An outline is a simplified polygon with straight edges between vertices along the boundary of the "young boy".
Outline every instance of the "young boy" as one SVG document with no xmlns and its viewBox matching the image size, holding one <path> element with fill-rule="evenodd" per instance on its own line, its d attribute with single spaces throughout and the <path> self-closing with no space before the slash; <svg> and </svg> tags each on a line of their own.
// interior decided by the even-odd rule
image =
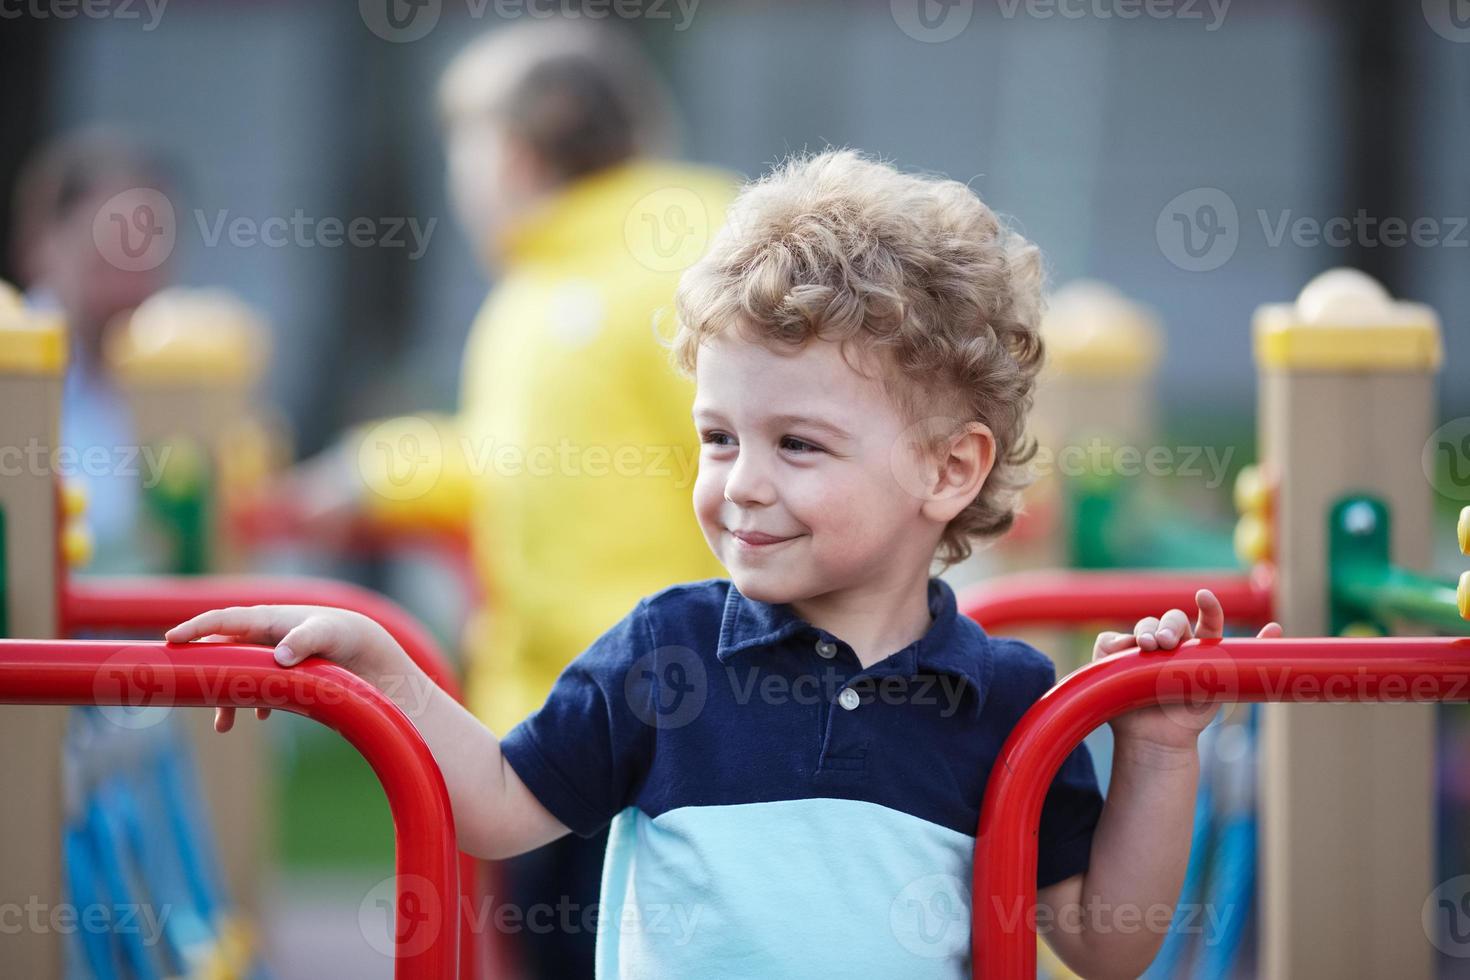
<svg viewBox="0 0 1470 980">
<path fill-rule="evenodd" d="M 959 977 L 968 975 L 970 865 L 982 793 L 1001 744 L 1022 713 L 1056 681 L 1053 663 L 1023 642 L 992 637 L 957 613 L 954 593 L 930 568 L 956 562 L 1010 526 L 1031 451 L 1023 430 L 1041 357 L 1041 256 L 961 183 L 907 175 L 846 150 L 792 160 L 743 191 L 708 253 L 679 283 L 675 356 L 698 384 L 693 417 L 703 444 L 693 506 L 705 538 L 731 577 L 675 586 L 647 598 L 567 668 L 542 708 L 500 740 L 440 691 L 430 693 L 400 648 L 375 624 L 357 615 L 302 606 L 211 611 L 167 633 L 173 642 L 220 634 L 273 644 L 282 665 L 325 656 L 391 693 L 421 730 L 447 780 L 462 849 L 492 859 L 518 854 L 570 832 L 589 835 L 612 822 L 599 915 L 599 975 L 607 977 Z M 1195 742 L 1215 707 L 1138 710 L 1116 720 L 1113 777 L 1105 805 L 1085 746 L 1068 757 L 1046 798 L 1039 838 L 1039 918 L 1060 958 L 1085 976 L 1137 976 L 1155 955 L 1185 872 L 1198 770 Z M 1224 611 L 1202 590 L 1196 627 L 1177 609 L 1096 641 L 1095 658 L 1133 647 L 1170 649 L 1191 636 L 1220 635 Z"/>
</svg>

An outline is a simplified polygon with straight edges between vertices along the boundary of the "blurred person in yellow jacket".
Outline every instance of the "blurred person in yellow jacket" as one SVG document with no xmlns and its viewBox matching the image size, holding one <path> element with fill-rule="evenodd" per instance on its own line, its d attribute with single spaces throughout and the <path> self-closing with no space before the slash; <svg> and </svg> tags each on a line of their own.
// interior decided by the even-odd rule
<svg viewBox="0 0 1470 980">
<path fill-rule="evenodd" d="M 414 416 L 363 427 L 302 483 L 322 485 L 325 472 L 352 467 L 361 478 L 355 505 L 393 524 L 467 525 L 487 602 L 468 630 L 470 709 L 495 730 L 505 731 L 542 704 L 559 672 L 642 597 L 671 584 L 723 575 L 698 528 L 690 502 L 700 446 L 690 415 L 694 388 L 675 372 L 657 335 L 659 312 L 670 306 L 678 274 L 700 256 L 734 192 L 735 177 L 707 168 L 662 161 L 655 157 L 669 119 L 663 92 L 637 49 L 617 31 L 589 21 L 530 21 L 492 32 L 465 47 L 443 74 L 439 93 L 453 205 L 496 281 L 472 328 L 463 363 L 459 412 L 452 418 Z M 527 923 L 521 934 L 530 972 L 540 977 L 590 977 L 604 835 L 585 841 L 573 835 L 506 864 L 510 896 Z"/>
</svg>

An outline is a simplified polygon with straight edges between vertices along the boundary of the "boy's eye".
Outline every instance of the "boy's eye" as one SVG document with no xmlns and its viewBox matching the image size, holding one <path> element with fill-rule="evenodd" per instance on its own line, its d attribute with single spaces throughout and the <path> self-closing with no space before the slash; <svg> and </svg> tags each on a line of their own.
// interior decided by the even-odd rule
<svg viewBox="0 0 1470 980">
<path fill-rule="evenodd" d="M 781 448 L 798 453 L 802 453 L 821 452 L 822 450 L 820 446 L 795 437 L 787 436 L 782 438 L 781 443 Z"/>
<path fill-rule="evenodd" d="M 735 444 L 731 436 L 725 433 L 718 431 L 706 431 L 702 437 L 702 442 L 712 445 L 719 446 L 726 446 Z"/>
</svg>

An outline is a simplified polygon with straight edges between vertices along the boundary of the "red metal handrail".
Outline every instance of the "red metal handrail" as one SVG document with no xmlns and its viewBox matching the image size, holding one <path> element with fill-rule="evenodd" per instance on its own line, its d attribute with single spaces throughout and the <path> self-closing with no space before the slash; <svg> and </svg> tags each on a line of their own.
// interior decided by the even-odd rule
<svg viewBox="0 0 1470 980">
<path fill-rule="evenodd" d="M 431 633 L 414 617 L 387 597 L 365 588 L 338 581 L 298 577 L 228 576 L 142 576 L 121 578 L 88 577 L 68 579 L 60 595 L 61 630 L 66 633 L 107 630 L 161 631 L 214 608 L 244 605 L 317 605 L 356 611 L 378 622 L 404 649 L 411 659 L 437 684 L 457 700 L 463 700 L 459 679 Z"/>
<path fill-rule="evenodd" d="M 456 836 L 448 791 L 431 752 L 407 716 L 382 693 L 346 670 L 314 658 L 292 668 L 279 668 L 268 648 L 236 644 L 170 645 L 158 642 L 0 640 L 0 704 L 58 704 L 270 707 L 301 714 L 335 729 L 364 756 L 378 777 L 387 796 L 395 828 L 394 930 L 395 976 L 399 980 L 452 980 L 457 970 L 458 918 L 445 912 L 459 902 L 456 874 Z"/>
<path fill-rule="evenodd" d="M 975 976 L 987 980 L 1033 978 L 1036 974 L 1035 920 L 1038 828 L 1044 797 L 1060 765 L 1089 732 L 1119 714 L 1150 705 L 1215 700 L 1223 702 L 1378 701 L 1470 701 L 1470 638 L 1270 639 L 1189 640 L 1174 651 L 1142 652 L 1136 649 L 1095 661 L 1065 677 L 1030 708 L 1010 734 L 992 770 L 978 823 L 972 895 L 972 951 Z"/>
<path fill-rule="evenodd" d="M 142 576 L 121 578 L 92 577 L 67 579 L 60 592 L 61 632 L 70 635 L 82 631 L 161 631 L 209 610 L 240 605 L 316 605 L 356 611 L 380 623 L 431 680 L 462 704 L 463 698 L 459 679 L 431 633 L 412 615 L 387 597 L 368 589 L 339 581 L 298 577 L 216 576 Z M 481 955 L 476 933 L 477 911 L 487 899 L 479 859 L 467 854 L 460 854 L 461 893 L 472 898 L 461 907 L 461 980 L 479 980 Z M 491 945 L 490 957 L 502 961 L 507 954 Z"/>
<path fill-rule="evenodd" d="M 1197 590 L 1207 588 L 1216 593 L 1230 621 L 1259 624 L 1272 619 L 1273 571 L 1263 564 L 1250 574 L 1210 571 L 1047 571 L 1010 574 L 968 587 L 958 597 L 959 611 L 992 632 L 1008 628 L 1132 620 L 1159 615 L 1172 607 L 1192 609 Z"/>
</svg>

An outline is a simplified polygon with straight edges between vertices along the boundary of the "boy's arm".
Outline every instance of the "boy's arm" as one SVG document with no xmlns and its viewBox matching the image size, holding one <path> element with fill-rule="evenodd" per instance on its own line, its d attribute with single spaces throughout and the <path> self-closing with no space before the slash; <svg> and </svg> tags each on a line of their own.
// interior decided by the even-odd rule
<svg viewBox="0 0 1470 980">
<path fill-rule="evenodd" d="M 1094 833 L 1088 870 L 1038 891 L 1038 903 L 1047 910 L 1045 938 L 1059 957 L 1071 968 L 1087 978 L 1138 977 L 1152 962 L 1171 922 L 1188 862 L 1199 768 L 1196 749 L 1143 745 L 1122 740 L 1115 742 L 1111 779 L 1103 810 Z"/>
<path fill-rule="evenodd" d="M 496 736 L 425 674 L 381 626 L 367 617 L 347 611 L 305 606 L 233 607 L 205 613 L 167 631 L 166 640 L 180 643 L 215 634 L 274 646 L 276 659 L 282 666 L 293 666 L 310 656 L 320 656 L 355 673 L 389 697 L 412 720 L 437 762 L 449 792 L 460 849 L 481 858 L 499 859 L 528 851 L 568 833 L 568 828 L 546 811 L 505 760 Z M 215 727 L 224 732 L 233 722 L 233 709 L 222 709 Z"/>
<path fill-rule="evenodd" d="M 545 809 L 504 758 L 496 735 L 404 656 L 395 670 L 385 675 L 363 677 L 386 693 L 412 720 L 431 751 L 443 775 L 451 799 L 460 849 L 482 859 L 501 859 L 524 853 L 569 833 L 569 829 Z"/>
<path fill-rule="evenodd" d="M 1088 870 L 1038 891 L 1038 903 L 1048 908 L 1050 945 L 1070 968 L 1087 977 L 1137 977 L 1151 964 L 1171 924 L 1189 859 L 1199 772 L 1197 738 L 1218 712 L 1218 703 L 1207 700 L 1203 703 L 1186 702 L 1138 709 L 1113 719 L 1114 755 L 1109 791 L 1093 835 Z M 1139 621 L 1131 633 L 1104 633 L 1098 637 L 1093 659 L 1100 659 L 1136 647 L 1144 651 L 1171 650 L 1190 638 L 1221 638 L 1225 621 L 1223 607 L 1208 589 L 1196 593 L 1199 615 L 1193 630 L 1185 613 L 1178 609 Z M 1280 625 L 1270 622 L 1259 632 L 1262 637 L 1282 635 Z"/>
</svg>

